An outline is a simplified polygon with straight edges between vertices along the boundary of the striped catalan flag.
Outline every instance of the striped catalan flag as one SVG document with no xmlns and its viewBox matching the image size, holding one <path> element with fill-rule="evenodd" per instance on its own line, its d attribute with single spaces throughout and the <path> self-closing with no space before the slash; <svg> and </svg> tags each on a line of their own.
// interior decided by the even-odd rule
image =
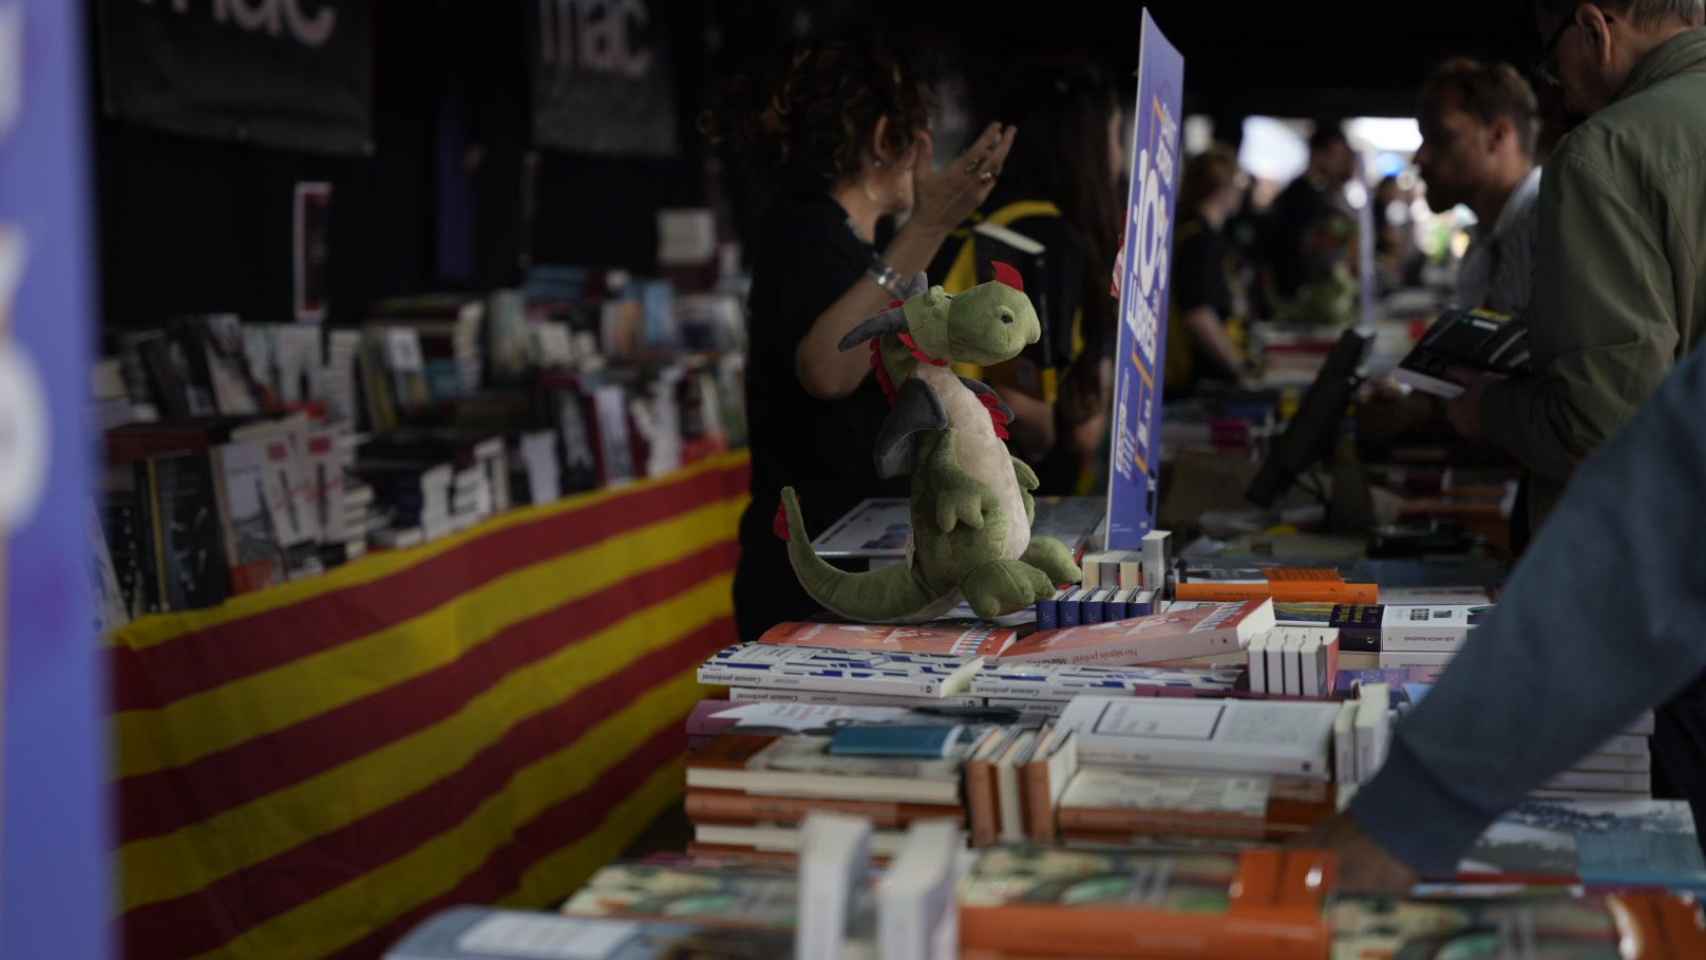
<svg viewBox="0 0 1706 960">
<path fill-rule="evenodd" d="M 419 920 L 452 903 L 549 905 L 618 853 L 684 791 L 685 717 L 702 694 L 694 672 L 707 655 L 736 640 L 730 595 L 739 515 L 747 500 L 749 461 L 739 452 L 709 460 L 671 476 L 513 512 L 451 539 L 413 550 L 379 553 L 320 577 L 236 598 L 216 609 L 143 618 L 112 636 L 119 932 L 127 956 L 141 958 L 377 957 Z"/>
</svg>

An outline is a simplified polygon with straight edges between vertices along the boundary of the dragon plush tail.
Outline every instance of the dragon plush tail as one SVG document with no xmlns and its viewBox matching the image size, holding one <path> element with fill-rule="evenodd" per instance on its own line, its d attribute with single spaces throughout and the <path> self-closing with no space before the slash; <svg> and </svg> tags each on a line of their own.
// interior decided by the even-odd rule
<svg viewBox="0 0 1706 960">
<path fill-rule="evenodd" d="M 781 491 L 788 533 L 788 554 L 797 579 L 811 597 L 826 608 L 852 620 L 877 623 L 902 621 L 921 616 L 939 614 L 942 598 L 935 595 L 914 575 L 910 564 L 899 564 L 864 573 L 851 573 L 837 569 L 815 554 L 801 518 L 797 496 L 792 486 Z"/>
</svg>

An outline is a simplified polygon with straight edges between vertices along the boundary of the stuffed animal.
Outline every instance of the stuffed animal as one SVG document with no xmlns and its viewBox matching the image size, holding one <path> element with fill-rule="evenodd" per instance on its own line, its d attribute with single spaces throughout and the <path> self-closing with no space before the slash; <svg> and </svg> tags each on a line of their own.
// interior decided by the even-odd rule
<svg viewBox="0 0 1706 960">
<path fill-rule="evenodd" d="M 793 487 L 783 489 L 777 532 L 788 540 L 791 565 L 806 592 L 830 611 L 863 622 L 917 622 L 937 618 L 966 599 L 979 617 L 993 618 L 1022 609 L 1054 594 L 1057 584 L 1079 581 L 1080 573 L 1069 550 L 1057 540 L 1031 537 L 1037 477 L 1028 466 L 1010 455 L 1004 442 L 1012 415 L 986 384 L 954 375 L 950 363 L 996 364 L 1013 358 L 1041 336 L 1040 322 L 1015 269 L 998 263 L 997 279 L 952 296 L 917 275 L 903 291 L 908 297 L 860 325 L 839 344 L 844 351 L 869 342 L 874 372 L 893 405 L 874 452 L 879 475 L 885 478 L 911 474 L 912 543 L 907 563 L 865 573 L 842 572 L 816 555 L 807 536 Z"/>
</svg>

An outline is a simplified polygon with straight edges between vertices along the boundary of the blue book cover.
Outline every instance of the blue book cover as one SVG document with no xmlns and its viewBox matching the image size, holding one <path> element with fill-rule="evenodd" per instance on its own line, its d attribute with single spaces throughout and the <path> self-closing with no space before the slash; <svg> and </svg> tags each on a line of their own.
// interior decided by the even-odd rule
<svg viewBox="0 0 1706 960">
<path fill-rule="evenodd" d="M 960 725 L 866 725 L 842 727 L 834 732 L 828 751 L 835 755 L 904 757 L 930 759 L 940 759 L 947 756 L 959 737 L 962 729 Z"/>
<path fill-rule="evenodd" d="M 1687 801 L 1632 799 L 1615 800 L 1529 800 L 1501 817 L 1464 857 L 1458 872 L 1469 875 L 1493 873 L 1572 880 L 1594 889 L 1633 886 L 1659 887 L 1695 893 L 1706 892 L 1706 861 L 1702 857 L 1692 813 Z"/>
<path fill-rule="evenodd" d="M 1412 685 L 1424 688 L 1431 685 L 1443 668 L 1431 666 L 1411 666 L 1339 671 L 1335 680 L 1334 693 L 1340 696 L 1352 696 L 1361 683 L 1385 683 L 1395 691 L 1403 690 L 1410 695 L 1410 700 L 1418 700 L 1425 689 L 1412 692 L 1404 689 Z"/>
<path fill-rule="evenodd" d="M 1081 626 L 1084 622 L 1084 599 L 1089 596 L 1089 591 L 1084 589 L 1073 590 L 1068 598 L 1062 600 L 1059 605 L 1059 623 L 1061 628 Z"/>
<path fill-rule="evenodd" d="M 1049 630 L 1056 629 L 1059 625 L 1060 598 L 1062 594 L 1057 592 L 1056 595 L 1037 602 L 1036 606 L 1037 626 L 1038 630 Z"/>
<path fill-rule="evenodd" d="M 1082 600 L 1080 607 L 1080 625 L 1091 625 L 1103 623 L 1104 604 L 1101 600 L 1101 590 L 1090 590 Z"/>
</svg>

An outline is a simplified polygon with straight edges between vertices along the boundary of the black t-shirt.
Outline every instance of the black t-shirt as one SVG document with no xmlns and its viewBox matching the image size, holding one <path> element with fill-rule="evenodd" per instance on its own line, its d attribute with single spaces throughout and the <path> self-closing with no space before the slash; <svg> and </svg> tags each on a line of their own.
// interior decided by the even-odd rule
<svg viewBox="0 0 1706 960">
<path fill-rule="evenodd" d="M 774 534 L 773 524 L 783 486 L 796 487 L 809 535 L 815 537 L 866 497 L 906 497 L 907 480 L 878 480 L 873 459 L 877 436 L 890 408 L 874 377 L 868 376 L 851 396 L 827 401 L 809 396 L 799 382 L 795 359 L 797 347 L 818 317 L 865 275 L 873 249 L 855 235 L 840 204 L 826 194 L 805 194 L 779 200 L 766 216 L 759 241 L 749 305 L 749 352 L 746 376 L 752 471 L 752 501 L 740 525 L 741 554 L 734 585 L 736 619 L 743 640 L 750 641 L 778 622 L 808 618 L 820 610 L 799 585 L 788 562 L 785 543 Z"/>
<path fill-rule="evenodd" d="M 1172 282 L 1169 295 L 1173 306 L 1183 313 L 1205 306 L 1214 309 L 1223 322 L 1232 315 L 1234 309 L 1233 296 L 1227 277 L 1230 250 L 1221 234 L 1202 220 L 1194 219 L 1181 224 L 1176 235 Z"/>
<path fill-rule="evenodd" d="M 1191 395 L 1204 380 L 1236 380 L 1237 371 L 1227 370 L 1212 351 L 1199 344 L 1182 319 L 1193 310 L 1204 307 L 1214 310 L 1220 323 L 1225 325 L 1233 318 L 1236 305 L 1229 277 L 1232 251 L 1223 234 L 1201 218 L 1194 218 L 1181 223 L 1176 230 L 1169 295 L 1170 320 L 1164 393 L 1169 400 Z"/>
<path fill-rule="evenodd" d="M 1334 207 L 1326 192 L 1307 177 L 1296 178 L 1275 200 L 1268 214 L 1268 240 L 1266 244 L 1269 262 L 1273 270 L 1276 294 L 1284 299 L 1291 299 L 1310 278 L 1310 259 L 1306 246 L 1309 232 L 1332 214 Z"/>
</svg>

